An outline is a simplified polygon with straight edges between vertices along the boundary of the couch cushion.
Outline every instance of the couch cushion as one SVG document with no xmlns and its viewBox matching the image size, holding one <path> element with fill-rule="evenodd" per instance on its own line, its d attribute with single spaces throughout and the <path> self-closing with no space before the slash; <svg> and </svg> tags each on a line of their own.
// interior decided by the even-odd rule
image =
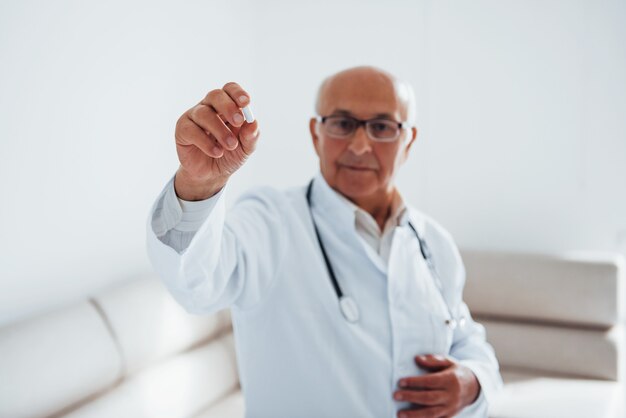
<svg viewBox="0 0 626 418">
<path fill-rule="evenodd" d="M 503 391 L 498 395 L 490 409 L 490 418 L 559 418 L 563 417 L 572 418 L 615 418 L 623 416 L 623 394 L 624 388 L 620 383 L 595 380 L 565 378 L 554 375 L 545 375 L 524 371 L 504 370 L 502 374 L 505 385 Z"/>
<path fill-rule="evenodd" d="M 623 353 L 624 334 L 622 325 L 615 326 L 609 330 L 604 330 L 560 327 L 549 325 L 507 322 L 475 318 L 486 328 L 487 339 L 494 348 L 501 367 L 517 367 L 573 375 L 590 378 L 609 380 L 619 380 L 619 361 Z"/>
<path fill-rule="evenodd" d="M 467 274 L 467 280 L 464 295 L 465 300 L 473 313 L 487 316 L 559 322 L 608 327 L 617 323 L 623 318 L 620 282 L 624 280 L 624 259 L 619 255 L 563 257 L 527 254 L 516 254 L 470 251 L 465 250 L 462 254 Z"/>
<path fill-rule="evenodd" d="M 243 395 L 241 390 L 235 390 L 206 410 L 193 417 L 196 418 L 243 418 L 245 413 L 245 405 Z"/>
<path fill-rule="evenodd" d="M 93 304 L 83 301 L 65 309 L 11 325 L 0 329 L 0 417 L 22 418 L 47 416 L 110 386 L 121 376 L 121 361 L 120 356 L 102 317 Z"/>
<path fill-rule="evenodd" d="M 122 350 L 126 373 L 131 374 L 152 363 L 168 356 L 182 351 L 202 341 L 206 340 L 231 327 L 229 313 L 225 310 L 215 314 L 202 316 L 189 314 L 174 300 L 155 276 L 148 276 L 105 293 L 95 298 L 105 313 Z"/>
<path fill-rule="evenodd" d="M 143 370 L 130 378 L 117 387 L 99 398 L 64 416 L 66 418 L 109 418 L 113 417 L 152 418 L 187 418 L 203 410 L 232 391 L 238 388 L 238 378 L 232 333 L 228 333 L 188 352 L 179 354 Z"/>
</svg>

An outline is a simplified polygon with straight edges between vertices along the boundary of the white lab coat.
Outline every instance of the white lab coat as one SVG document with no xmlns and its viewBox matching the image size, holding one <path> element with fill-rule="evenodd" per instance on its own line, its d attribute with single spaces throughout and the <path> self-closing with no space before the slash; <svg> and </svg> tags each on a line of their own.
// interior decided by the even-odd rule
<svg viewBox="0 0 626 418">
<path fill-rule="evenodd" d="M 191 313 L 206 314 L 231 307 L 240 377 L 248 418 L 265 417 L 395 417 L 398 410 L 410 405 L 391 399 L 400 378 L 425 373 L 414 364 L 414 355 L 432 353 L 449 355 L 470 368 L 478 378 L 482 388 L 478 400 L 464 410 L 461 416 L 486 417 L 488 402 L 502 384 L 493 350 L 485 341 L 484 328 L 473 321 L 462 299 L 465 272 L 458 250 L 449 234 L 430 218 L 409 206 L 408 217 L 430 247 L 444 290 L 439 291 L 421 254 L 416 237 L 406 224 L 397 227 L 394 233 L 388 266 L 355 232 L 354 211 L 332 191 L 319 173 L 314 182 L 312 197 L 315 221 L 342 290 L 357 302 L 360 312 L 360 321 L 351 324 L 344 319 L 316 239 L 303 187 L 280 191 L 270 188 L 258 188 L 244 195 L 227 211 L 224 190 L 210 200 L 213 208 L 185 250 L 180 253 L 159 239 L 167 228 L 156 218 L 163 209 L 164 195 L 173 193 L 172 179 L 154 204 L 147 226 L 148 253 L 156 270 L 175 299 Z M 466 315 L 466 325 L 452 330 L 444 323 L 448 315 L 442 295 L 457 316 Z"/>
</svg>

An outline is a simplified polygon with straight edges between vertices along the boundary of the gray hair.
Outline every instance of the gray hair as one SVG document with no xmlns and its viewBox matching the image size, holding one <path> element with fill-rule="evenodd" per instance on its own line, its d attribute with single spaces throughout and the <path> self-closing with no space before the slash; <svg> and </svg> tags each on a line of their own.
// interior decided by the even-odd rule
<svg viewBox="0 0 626 418">
<path fill-rule="evenodd" d="M 396 80 L 396 88 L 398 96 L 406 103 L 407 107 L 407 121 L 411 126 L 415 126 L 417 122 L 417 109 L 416 98 L 414 90 L 411 84 L 405 81 L 401 80 Z"/>
</svg>

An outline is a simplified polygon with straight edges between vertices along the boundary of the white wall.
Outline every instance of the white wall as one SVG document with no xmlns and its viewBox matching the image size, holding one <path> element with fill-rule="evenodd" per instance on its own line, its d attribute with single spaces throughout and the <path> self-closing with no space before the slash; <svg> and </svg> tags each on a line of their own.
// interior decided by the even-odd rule
<svg viewBox="0 0 626 418">
<path fill-rule="evenodd" d="M 622 1 L 604 1 L 492 2 L 482 1 L 454 5 L 433 2 L 429 15 L 429 76 L 426 165 L 421 173 L 426 176 L 425 207 L 451 229 L 461 245 L 467 247 L 543 251 L 590 250 L 626 250 L 626 3 Z"/>
<path fill-rule="evenodd" d="M 397 0 L 393 1 L 299 2 L 285 1 L 110 2 L 42 1 L 0 2 L 0 184 L 3 196 L 0 212 L 0 324 L 70 300 L 150 270 L 144 248 L 145 219 L 153 200 L 178 166 L 172 136 L 177 117 L 210 90 L 234 79 L 250 90 L 262 133 L 258 151 L 230 184 L 230 198 L 256 183 L 284 187 L 304 183 L 318 168 L 306 127 L 319 81 L 333 71 L 357 64 L 377 64 L 412 82 L 418 94 L 420 134 L 417 148 L 398 180 L 406 199 L 446 225 L 462 247 L 557 252 L 579 250 L 626 251 L 626 6 L 623 1 L 455 2 Z"/>
</svg>

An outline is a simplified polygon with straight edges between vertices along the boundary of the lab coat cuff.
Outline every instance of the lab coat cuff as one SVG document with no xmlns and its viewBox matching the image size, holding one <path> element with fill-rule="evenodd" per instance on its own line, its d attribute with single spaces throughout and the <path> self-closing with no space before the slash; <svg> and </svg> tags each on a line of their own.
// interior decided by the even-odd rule
<svg viewBox="0 0 626 418">
<path fill-rule="evenodd" d="M 200 280 L 207 275 L 195 273 L 205 271 L 207 265 L 217 265 L 220 252 L 212 250 L 220 243 L 225 217 L 225 204 L 222 192 L 215 196 L 215 206 L 206 218 L 185 249 L 180 252 L 160 239 L 159 229 L 155 227 L 155 219 L 161 219 L 162 224 L 162 216 L 156 216 L 158 212 L 167 213 L 163 206 L 169 185 L 164 188 L 154 204 L 147 221 L 147 245 L 149 258 L 154 268 L 170 291 L 179 302 L 188 309 L 196 309 L 197 302 L 187 298 L 204 297 L 203 294 L 194 294 L 193 289 L 200 285 L 196 280 Z M 174 193 L 174 200 L 182 214 L 182 210 Z M 200 240 L 204 245 L 195 245 Z M 158 227 L 164 229 L 163 225 Z"/>
<path fill-rule="evenodd" d="M 468 417 L 466 418 L 487 417 L 488 415 L 488 404 L 485 396 L 484 391 L 481 390 L 476 400 L 471 404 L 465 407 L 456 418 Z"/>
<path fill-rule="evenodd" d="M 493 404 L 494 399 L 497 394 L 502 388 L 502 381 L 499 372 L 492 369 L 492 367 L 488 366 L 482 362 L 474 360 L 459 360 L 459 364 L 469 368 L 476 377 L 480 385 L 480 395 L 474 403 L 467 408 L 469 408 L 479 403 L 484 403 L 487 405 Z"/>
</svg>

